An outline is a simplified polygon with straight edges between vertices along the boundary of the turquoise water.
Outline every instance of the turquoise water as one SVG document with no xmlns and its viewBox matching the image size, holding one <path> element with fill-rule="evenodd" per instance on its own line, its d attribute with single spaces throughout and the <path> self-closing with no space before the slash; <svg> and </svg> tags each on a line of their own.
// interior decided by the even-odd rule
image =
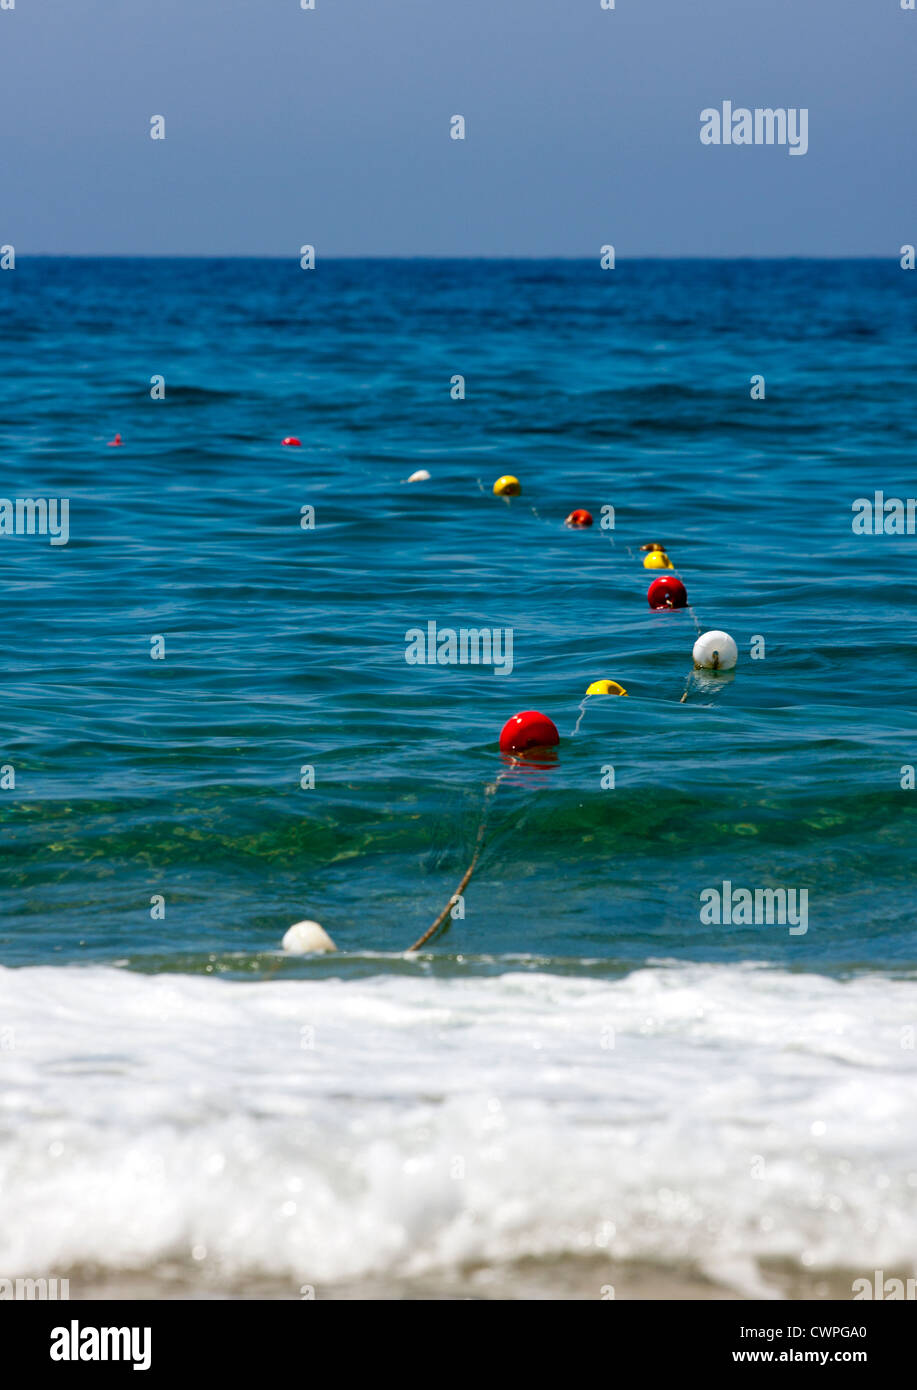
<svg viewBox="0 0 917 1390">
<path fill-rule="evenodd" d="M 2 698 L 0 821 L 0 1274 L 71 1276 L 73 1298 L 100 1289 L 299 1296 L 440 1291 L 474 1297 L 600 1297 L 602 1287 L 694 1290 L 707 1279 L 729 1294 L 849 1292 L 854 1277 L 911 1274 L 916 1241 L 913 791 L 901 789 L 902 768 L 916 762 L 914 537 L 853 533 L 854 499 L 914 495 L 916 280 L 890 262 L 622 262 L 613 274 L 577 262 L 325 262 L 312 274 L 284 261 L 24 261 L 0 278 L 0 430 L 4 497 L 69 497 L 70 543 L 0 535 Z M 408 664 L 405 633 L 427 626 L 513 629 L 513 669 Z M 701 894 L 723 885 L 808 892 L 807 930 L 702 922 Z M 552 717 L 562 736 L 555 761 L 536 768 L 507 767 L 496 745 L 504 721 L 528 707 Z M 664 541 L 688 589 L 688 610 L 651 612 L 639 545 Z M 459 919 L 416 958 L 402 954 L 445 906 L 471 859 L 486 799 L 489 831 Z M 734 677 L 694 677 L 693 640 L 709 627 L 731 632 L 740 652 Z M 301 918 L 320 920 L 340 950 L 320 959 L 281 954 L 283 932 Z M 610 507 L 615 529 L 566 530 L 568 511 Z M 521 498 L 494 498 L 492 481 L 508 472 L 522 479 Z M 583 696 L 602 677 L 623 682 L 628 698 Z"/>
<path fill-rule="evenodd" d="M 5 494 L 70 496 L 71 543 L 57 549 L 38 537 L 3 538 L 3 760 L 16 768 L 16 788 L 2 794 L 2 951 L 10 964 L 85 959 L 196 969 L 273 949 L 291 919 L 317 917 L 345 950 L 402 950 L 434 919 L 467 865 L 503 721 L 534 706 L 555 719 L 564 741 L 550 773 L 500 785 L 484 859 L 440 953 L 522 953 L 634 963 L 651 956 L 883 967 L 911 964 L 915 796 L 900 788 L 900 767 L 914 759 L 914 538 L 852 534 L 853 498 L 912 493 L 916 417 L 909 362 L 917 311 L 911 279 L 893 263 L 634 262 L 608 274 L 583 263 L 337 262 L 305 274 L 293 262 L 31 261 L 4 277 L 1 395 Z M 701 626 L 731 631 L 741 650 L 736 676 L 680 704 L 696 633 L 691 613 L 650 613 L 638 545 L 659 537 L 669 546 Z M 809 933 L 701 925 L 698 893 L 721 882 L 809 889 Z M 405 630 L 433 620 L 441 627 L 513 627 L 514 671 L 405 664 Z M 615 506 L 615 531 L 569 532 L 561 523 L 571 508 Z M 576 739 L 570 738 L 587 683 L 606 675 L 624 682 L 629 699 L 591 699 Z M 520 476 L 525 492 L 508 506 L 490 493 L 504 471 Z M 152 374 L 165 376 L 166 400 L 149 399 Z M 751 401 L 749 381 L 764 374 L 767 400 Z M 452 374 L 466 377 L 466 400 L 450 399 Z M 165 636 L 165 660 L 150 660 L 150 637 Z M 165 919 L 150 920 L 151 895 L 165 897 Z M 315 507 L 315 530 L 300 528 L 301 506 Z M 765 659 L 749 659 L 753 636 L 765 637 Z M 400 481 L 424 466 L 432 480 L 407 486 Z M 315 788 L 300 788 L 301 766 L 314 766 Z M 601 789 L 603 766 L 615 767 L 615 790 Z"/>
</svg>

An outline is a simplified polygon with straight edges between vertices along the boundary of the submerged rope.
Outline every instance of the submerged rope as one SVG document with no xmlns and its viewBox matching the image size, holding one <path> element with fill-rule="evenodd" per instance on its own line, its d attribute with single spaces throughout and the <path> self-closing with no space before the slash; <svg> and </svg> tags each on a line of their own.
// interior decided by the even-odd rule
<svg viewBox="0 0 917 1390">
<path fill-rule="evenodd" d="M 483 849 L 486 831 L 493 797 L 501 782 L 510 769 L 505 767 L 493 782 L 486 786 L 484 792 L 484 809 L 477 831 L 472 859 L 458 885 L 445 906 L 427 930 L 408 948 L 406 953 L 415 952 L 429 941 L 438 931 L 449 916 L 454 905 L 471 879 Z"/>
</svg>

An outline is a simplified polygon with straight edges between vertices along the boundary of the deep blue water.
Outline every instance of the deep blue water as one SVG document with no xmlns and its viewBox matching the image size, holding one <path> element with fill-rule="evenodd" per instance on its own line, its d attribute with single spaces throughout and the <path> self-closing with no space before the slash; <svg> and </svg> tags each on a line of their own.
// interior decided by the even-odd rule
<svg viewBox="0 0 917 1390">
<path fill-rule="evenodd" d="M 620 262 L 614 273 L 580 262 L 324 262 L 304 273 L 296 261 L 24 260 L 0 278 L 0 437 L 3 497 L 69 497 L 71 543 L 58 548 L 39 536 L 0 537 L 2 591 L 0 764 L 15 767 L 16 787 L 0 792 L 0 955 L 6 964 L 129 961 L 144 969 L 367 972 L 416 969 L 396 960 L 272 961 L 284 929 L 299 917 L 318 918 L 345 952 L 403 951 L 443 907 L 471 858 L 485 787 L 500 769 L 498 731 L 517 709 L 538 708 L 555 720 L 563 737 L 555 766 L 501 781 L 465 915 L 433 949 L 446 971 L 457 953 L 493 969 L 517 953 L 601 972 L 651 959 L 762 960 L 826 971 L 913 967 L 915 792 L 900 789 L 901 765 L 917 762 L 914 537 L 853 535 L 853 498 L 915 495 L 917 277 L 883 262 Z M 809 889 L 809 932 L 700 924 L 698 894 L 722 883 Z M 407 665 L 404 632 L 433 620 L 440 626 L 513 628 L 514 670 Z M 687 586 L 693 612 L 650 612 L 639 544 L 662 539 Z M 726 628 L 740 646 L 735 678 L 688 690 L 696 617 L 701 628 Z M 564 529 L 569 510 L 615 507 L 615 531 Z M 586 684 L 604 676 L 623 681 L 629 697 L 592 699 L 573 739 Z M 519 476 L 524 494 L 508 504 L 490 492 L 500 473 Z M 766 400 L 749 399 L 754 373 L 766 377 Z M 166 399 L 150 400 L 150 377 L 165 376 Z M 450 399 L 455 373 L 466 377 L 466 400 Z M 165 660 L 150 660 L 155 634 L 165 637 Z M 315 767 L 315 788 L 300 788 L 302 765 Z M 302 506 L 315 507 L 315 529 L 299 526 Z M 765 660 L 748 655 L 755 635 L 765 637 Z M 165 919 L 150 918 L 152 896 L 165 898 Z M 605 766 L 615 766 L 615 790 L 601 788 Z M 420 467 L 431 481 L 403 484 Z"/>
</svg>

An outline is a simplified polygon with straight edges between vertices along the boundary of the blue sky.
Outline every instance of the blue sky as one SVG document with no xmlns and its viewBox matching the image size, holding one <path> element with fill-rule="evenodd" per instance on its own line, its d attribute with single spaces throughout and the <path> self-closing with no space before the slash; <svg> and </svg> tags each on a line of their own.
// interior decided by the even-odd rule
<svg viewBox="0 0 917 1390">
<path fill-rule="evenodd" d="M 295 254 L 310 242 L 320 255 L 596 255 L 602 243 L 613 242 L 619 255 L 895 255 L 902 242 L 917 242 L 917 182 L 913 167 L 917 16 L 891 0 L 616 0 L 615 11 L 602 11 L 599 0 L 315 0 L 315 11 L 303 11 L 298 0 L 15 0 L 15 11 L 0 11 L 0 239 L 26 254 Z M 699 141 L 700 111 L 728 99 L 736 105 L 809 108 L 809 153 L 797 159 L 781 148 L 703 147 Z M 453 114 L 466 117 L 466 141 L 449 139 Z M 154 113 L 166 117 L 166 140 L 148 136 Z"/>
</svg>

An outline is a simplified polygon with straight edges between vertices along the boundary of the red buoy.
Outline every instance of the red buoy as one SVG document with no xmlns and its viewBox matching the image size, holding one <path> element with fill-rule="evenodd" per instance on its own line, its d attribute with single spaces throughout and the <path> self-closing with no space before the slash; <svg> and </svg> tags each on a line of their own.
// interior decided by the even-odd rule
<svg viewBox="0 0 917 1390">
<path fill-rule="evenodd" d="M 650 607 L 654 609 L 669 608 L 684 608 L 687 603 L 687 594 L 684 586 L 680 580 L 670 576 L 657 578 L 649 587 L 647 596 Z"/>
<path fill-rule="evenodd" d="M 579 528 L 588 527 L 593 524 L 593 518 L 589 511 L 584 509 L 576 509 L 569 514 L 565 521 L 566 525 L 573 528 Z"/>
<path fill-rule="evenodd" d="M 301 441 L 295 437 L 291 436 L 283 439 L 281 443 L 285 446 L 301 447 Z"/>
<path fill-rule="evenodd" d="M 108 442 L 108 447 L 121 447 L 123 443 L 120 433 L 117 432 L 113 440 Z"/>
<path fill-rule="evenodd" d="M 553 747 L 559 743 L 558 730 L 551 719 L 536 711 L 528 710 L 517 714 L 507 721 L 501 732 L 499 743 L 500 751 L 504 753 L 519 753 L 531 749 Z"/>
</svg>

